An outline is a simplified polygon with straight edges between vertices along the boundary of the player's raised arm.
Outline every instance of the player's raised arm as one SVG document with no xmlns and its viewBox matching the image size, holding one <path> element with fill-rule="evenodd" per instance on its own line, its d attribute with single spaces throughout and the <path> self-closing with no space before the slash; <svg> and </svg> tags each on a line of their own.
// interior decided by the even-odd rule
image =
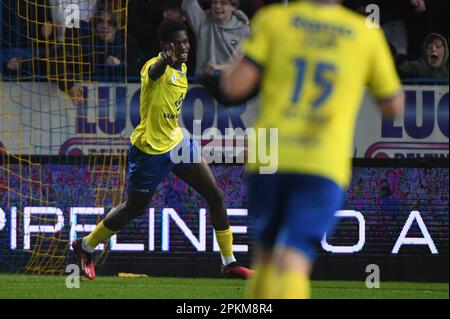
<svg viewBox="0 0 450 319">
<path fill-rule="evenodd" d="M 222 76 L 207 75 L 202 77 L 200 81 L 208 92 L 223 106 L 228 106 L 237 105 L 257 95 L 259 90 L 258 86 L 261 76 L 261 70 L 252 64 L 244 57 L 237 60 L 235 64 L 222 70 Z"/>
<path fill-rule="evenodd" d="M 261 69 L 244 56 L 238 59 L 230 68 L 224 69 L 221 84 L 221 90 L 231 103 L 235 103 L 250 97 L 256 88 L 260 80 L 262 72 Z"/>
<path fill-rule="evenodd" d="M 161 77 L 164 73 L 168 65 L 174 65 L 176 61 L 176 57 L 174 44 L 170 42 L 170 47 L 162 52 L 159 59 L 152 65 L 150 66 L 149 71 L 149 77 L 153 80 L 155 81 Z"/>
<path fill-rule="evenodd" d="M 378 103 L 379 108 L 385 117 L 391 118 L 395 118 L 397 116 L 403 111 L 405 99 L 404 92 L 402 91 L 396 95 L 386 100 L 379 100 Z"/>
</svg>

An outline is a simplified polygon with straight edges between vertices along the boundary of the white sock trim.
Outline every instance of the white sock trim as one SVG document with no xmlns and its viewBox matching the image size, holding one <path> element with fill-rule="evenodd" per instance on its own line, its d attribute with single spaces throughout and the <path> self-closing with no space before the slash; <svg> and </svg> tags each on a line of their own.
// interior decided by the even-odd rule
<svg viewBox="0 0 450 319">
<path fill-rule="evenodd" d="M 236 262 L 236 260 L 234 256 L 235 255 L 229 256 L 225 256 L 221 255 L 222 263 L 226 266 L 234 262 Z"/>
<path fill-rule="evenodd" d="M 95 251 L 95 247 L 92 248 L 92 247 L 88 245 L 86 241 L 86 237 L 85 236 L 82 240 L 81 245 L 82 249 L 87 252 L 89 253 L 93 253 Z"/>
</svg>

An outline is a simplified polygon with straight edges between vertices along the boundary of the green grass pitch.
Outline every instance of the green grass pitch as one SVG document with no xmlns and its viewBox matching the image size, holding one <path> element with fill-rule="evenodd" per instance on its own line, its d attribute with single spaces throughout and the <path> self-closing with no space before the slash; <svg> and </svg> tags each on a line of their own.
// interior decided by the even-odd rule
<svg viewBox="0 0 450 319">
<path fill-rule="evenodd" d="M 168 278 L 155 277 L 151 278 L 135 278 L 99 277 L 94 281 L 81 280 L 79 289 L 68 289 L 65 284 L 66 276 L 21 275 L 11 274 L 0 274 L 0 298 L 56 298 L 60 299 L 65 298 L 75 299 L 80 298 L 115 298 L 124 299 L 128 298 L 135 299 L 141 298 L 164 299 L 207 299 L 238 299 L 244 297 L 245 281 L 240 280 L 218 279 Z M 334 298 L 353 299 L 359 298 L 370 299 L 411 298 L 416 299 L 449 299 L 449 285 L 445 283 L 416 283 L 382 282 L 380 289 L 366 289 L 364 282 L 340 281 L 314 281 L 312 284 L 313 298 L 320 299 Z"/>
</svg>

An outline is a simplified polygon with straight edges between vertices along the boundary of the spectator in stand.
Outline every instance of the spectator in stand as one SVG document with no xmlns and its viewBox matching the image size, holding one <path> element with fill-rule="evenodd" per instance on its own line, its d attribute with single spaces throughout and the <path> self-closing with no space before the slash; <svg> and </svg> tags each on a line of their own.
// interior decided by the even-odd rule
<svg viewBox="0 0 450 319">
<path fill-rule="evenodd" d="M 25 80 L 31 80 L 35 81 L 46 77 L 50 80 L 56 80 L 60 89 L 68 93 L 75 103 L 82 99 L 82 88 L 67 80 L 71 73 L 71 65 L 67 64 L 69 68 L 64 67 L 66 59 L 62 45 L 58 40 L 56 28 L 57 24 L 53 19 L 54 15 L 52 0 L 43 2 L 36 0 L 26 2 L 17 1 L 10 1 L 7 6 L 3 6 L 2 13 L 3 22 L 2 27 L 2 47 L 0 59 L 1 60 L 2 72 L 16 80 L 20 81 Z"/>
<path fill-rule="evenodd" d="M 18 35 L 17 39 L 11 42 L 11 47 L 15 50 L 2 50 L 8 54 L 15 53 L 15 56 L 9 56 L 6 65 L 6 73 L 20 75 L 23 80 L 26 76 L 35 80 L 37 76 L 45 76 L 50 80 L 56 80 L 60 89 L 68 93 L 71 98 L 77 103 L 83 100 L 83 89 L 74 83 L 81 80 L 83 72 L 82 65 L 86 65 L 82 60 L 85 56 L 82 47 L 86 45 L 93 45 L 87 41 L 89 37 L 79 38 L 80 34 L 87 34 L 90 29 L 90 19 L 94 14 L 99 0 L 48 0 L 44 2 L 34 0 L 26 3 L 11 1 L 7 11 L 7 21 L 10 35 Z M 66 28 L 66 10 L 69 4 L 77 4 L 80 9 L 80 23 L 79 28 Z M 16 43 L 20 48 L 14 47 Z M 5 60 L 6 54 L 1 59 Z M 67 41 L 68 37 L 72 41 Z"/>
<path fill-rule="evenodd" d="M 163 20 L 174 20 L 182 23 L 186 25 L 187 29 L 190 47 L 190 54 L 188 55 L 188 59 L 186 63 L 188 72 L 187 71 L 188 76 L 193 76 L 195 72 L 196 66 L 196 59 L 195 55 L 196 49 L 196 42 L 195 36 L 191 28 L 186 23 L 186 19 L 181 9 L 181 4 L 182 0 L 166 0 L 163 4 L 162 8 Z"/>
<path fill-rule="evenodd" d="M 8 76 L 13 78 L 30 79 L 37 80 L 36 76 L 44 74 L 40 67 L 39 60 L 44 58 L 46 54 L 46 45 L 51 38 L 46 21 L 50 20 L 50 8 L 46 2 L 38 3 L 38 0 L 31 0 L 26 3 L 14 1 L 10 1 L 2 5 L 1 14 L 1 31 L 2 37 L 0 55 L 0 71 Z"/>
<path fill-rule="evenodd" d="M 449 56 L 447 40 L 442 35 L 435 33 L 430 33 L 426 39 L 423 46 L 423 56 L 417 60 L 413 61 L 404 61 L 398 65 L 398 69 L 399 73 L 402 78 L 415 78 L 419 77 L 434 78 L 448 78 L 449 74 L 448 69 L 448 58 Z"/>
<path fill-rule="evenodd" d="M 99 0 L 98 7 L 106 10 L 111 12 L 115 15 L 117 23 L 117 27 L 120 29 L 125 28 L 127 20 L 126 19 L 127 0 Z"/>
<path fill-rule="evenodd" d="M 104 76 L 109 77 L 113 75 L 118 76 L 124 76 L 125 56 L 125 45 L 126 45 L 123 33 L 119 28 L 118 22 L 114 13 L 108 10 L 102 9 L 92 18 L 92 31 L 93 35 L 92 54 L 92 59 L 90 62 L 94 67 L 95 76 Z"/>
<path fill-rule="evenodd" d="M 239 9 L 239 0 L 212 0 L 211 5 L 211 9 L 206 11 L 201 8 L 197 0 L 183 0 L 182 4 L 182 8 L 185 13 L 188 23 L 195 34 L 197 42 L 196 45 L 196 67 L 195 74 L 199 76 L 205 74 L 212 74 L 216 71 L 220 71 L 224 66 L 231 63 L 234 58 L 240 43 L 242 39 L 250 35 L 249 21 L 246 15 Z"/>
<path fill-rule="evenodd" d="M 80 84 L 85 81 L 96 80 L 109 80 L 113 75 L 115 79 L 125 76 L 125 42 L 123 34 L 118 28 L 114 13 L 101 8 L 92 17 L 87 28 L 66 28 L 64 40 L 64 45 L 59 45 L 57 49 L 54 53 L 55 55 L 48 71 L 48 78 L 57 82 L 59 88 L 69 94 L 75 104 L 84 103 L 84 91 Z"/>
<path fill-rule="evenodd" d="M 65 42 L 71 44 L 66 46 L 69 50 L 66 60 L 70 57 L 77 60 L 80 69 L 77 75 L 83 76 L 87 80 L 93 77 L 107 77 L 113 74 L 117 75 L 124 74 L 123 70 L 125 63 L 125 40 L 122 31 L 119 30 L 115 14 L 107 9 L 100 8 L 91 19 L 89 29 L 85 30 L 81 29 L 77 33 L 78 29 L 67 30 Z"/>
</svg>

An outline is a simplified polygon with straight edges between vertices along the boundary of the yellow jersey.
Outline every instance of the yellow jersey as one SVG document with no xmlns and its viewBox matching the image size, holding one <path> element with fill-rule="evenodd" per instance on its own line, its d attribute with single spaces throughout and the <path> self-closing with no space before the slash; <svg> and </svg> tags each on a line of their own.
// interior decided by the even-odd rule
<svg viewBox="0 0 450 319">
<path fill-rule="evenodd" d="M 339 5 L 326 5 L 308 1 L 299 1 L 287 5 L 270 5 L 261 9 L 252 20 L 252 35 L 243 45 L 243 53 L 247 59 L 262 69 L 261 92 L 261 108 L 254 128 L 278 128 L 278 172 L 311 174 L 329 178 L 344 187 L 348 185 L 351 174 L 351 155 L 356 117 L 367 85 L 377 100 L 389 99 L 401 92 L 401 86 L 388 45 L 381 29 L 374 28 L 370 29 L 365 23 L 365 18 Z M 248 164 L 249 170 L 255 170 L 264 165 L 258 162 L 254 164 Z"/>
<path fill-rule="evenodd" d="M 167 152 L 173 148 L 183 139 L 183 135 L 178 123 L 178 119 L 183 101 L 186 95 L 188 86 L 187 73 L 187 66 L 183 63 L 180 70 L 167 66 L 165 72 L 161 77 L 154 81 L 148 76 L 150 66 L 156 62 L 160 56 L 157 56 L 146 62 L 141 71 L 140 114 L 141 119 L 139 124 L 133 132 L 130 138 L 132 144 L 142 151 L 148 154 L 162 154 Z"/>
</svg>

